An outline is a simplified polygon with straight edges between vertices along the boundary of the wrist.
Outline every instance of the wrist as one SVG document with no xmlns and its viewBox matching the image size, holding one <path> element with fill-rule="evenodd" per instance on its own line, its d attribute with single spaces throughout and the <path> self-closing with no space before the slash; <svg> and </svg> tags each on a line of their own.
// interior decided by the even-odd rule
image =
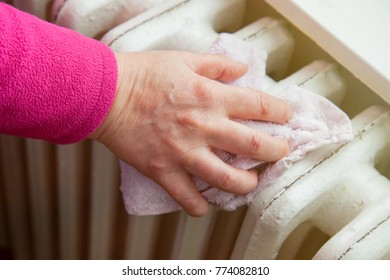
<svg viewBox="0 0 390 280">
<path fill-rule="evenodd" d="M 117 80 L 114 99 L 112 104 L 108 112 L 103 120 L 97 129 L 88 136 L 87 138 L 91 140 L 97 140 L 100 142 L 104 143 L 106 138 L 109 133 L 108 131 L 110 127 L 112 127 L 118 117 L 120 112 L 124 106 L 124 99 L 123 94 L 120 90 L 123 78 L 123 68 L 121 64 L 122 59 L 120 53 L 115 53 L 115 56 L 117 64 Z"/>
</svg>

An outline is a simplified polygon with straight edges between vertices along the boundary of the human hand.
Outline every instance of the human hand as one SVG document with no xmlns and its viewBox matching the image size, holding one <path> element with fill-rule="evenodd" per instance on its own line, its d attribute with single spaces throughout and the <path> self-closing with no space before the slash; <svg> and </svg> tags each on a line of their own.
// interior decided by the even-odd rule
<svg viewBox="0 0 390 280">
<path fill-rule="evenodd" d="M 284 123 L 289 120 L 291 113 L 286 103 L 259 91 L 225 85 L 217 81 L 227 82 L 235 80 L 244 74 L 247 69 L 246 65 L 231 60 L 221 55 L 197 54 L 175 51 L 153 51 L 137 53 L 116 53 L 118 65 L 118 81 L 115 101 L 108 115 L 101 125 L 90 137 L 103 143 L 119 157 L 159 184 L 192 216 L 201 216 L 207 213 L 208 203 L 195 187 L 192 176 L 196 176 L 211 185 L 225 191 L 238 194 L 244 194 L 254 189 L 258 182 L 258 175 L 256 170 L 247 171 L 234 168 L 218 158 L 213 151 L 222 150 L 264 161 L 273 162 L 288 154 L 288 145 L 286 141 L 268 136 L 238 123 L 231 119 L 251 119 Z"/>
</svg>

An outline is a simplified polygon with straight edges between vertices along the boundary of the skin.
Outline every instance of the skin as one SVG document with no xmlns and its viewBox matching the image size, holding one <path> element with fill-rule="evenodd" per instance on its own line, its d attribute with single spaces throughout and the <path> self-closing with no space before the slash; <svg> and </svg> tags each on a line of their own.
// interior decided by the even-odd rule
<svg viewBox="0 0 390 280">
<path fill-rule="evenodd" d="M 237 194 L 244 194 L 254 189 L 258 182 L 258 173 L 254 170 L 247 171 L 234 168 L 220 160 L 213 151 L 218 149 L 273 163 L 289 153 L 287 141 L 268 136 L 238 123 L 231 119 L 249 119 L 285 123 L 290 119 L 291 113 L 287 104 L 283 101 L 259 91 L 225 85 L 220 82 L 232 81 L 242 76 L 247 70 L 247 66 L 220 55 L 198 54 L 176 51 L 152 51 L 136 53 L 117 53 L 118 77 L 116 97 L 111 110 L 101 125 L 90 137 L 101 142 L 120 158 L 159 184 L 192 216 L 204 216 L 208 210 L 208 202 L 197 190 L 192 180 L 193 175 L 222 190 Z"/>
</svg>

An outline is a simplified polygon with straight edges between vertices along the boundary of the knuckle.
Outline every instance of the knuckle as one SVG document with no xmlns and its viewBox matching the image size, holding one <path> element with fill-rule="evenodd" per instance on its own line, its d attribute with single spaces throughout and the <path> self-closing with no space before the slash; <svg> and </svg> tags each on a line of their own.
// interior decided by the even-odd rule
<svg viewBox="0 0 390 280">
<path fill-rule="evenodd" d="M 212 98 L 212 94 L 211 93 L 209 84 L 204 80 L 200 79 L 198 79 L 194 81 L 192 85 L 192 93 L 196 98 L 198 101 L 203 102 L 201 103 L 207 102 Z"/>
<path fill-rule="evenodd" d="M 263 117 L 266 117 L 270 115 L 271 113 L 270 102 L 270 98 L 268 95 L 262 94 L 261 94 L 258 102 L 259 102 L 258 106 L 260 113 Z"/>
<path fill-rule="evenodd" d="M 167 169 L 167 164 L 166 159 L 165 161 L 163 157 L 155 157 L 150 159 L 147 165 L 148 172 L 155 175 L 164 175 Z"/>
<path fill-rule="evenodd" d="M 212 70 L 214 71 L 213 76 L 216 80 L 217 79 L 226 75 L 231 74 L 232 70 L 230 67 L 227 67 L 228 58 L 223 54 L 218 54 L 216 55 L 218 67 L 213 68 Z"/>
<path fill-rule="evenodd" d="M 181 112 L 176 114 L 177 121 L 179 125 L 184 126 L 182 127 L 190 128 L 194 129 L 199 127 L 200 126 L 200 122 L 199 118 L 194 112 L 190 112 L 186 111 L 187 112 Z"/>
<path fill-rule="evenodd" d="M 183 198 L 183 193 L 182 188 L 174 186 L 176 187 L 171 187 L 169 190 L 170 196 L 172 196 L 175 200 L 180 201 L 181 204 L 183 204 L 183 200 L 186 200 L 184 199 Z"/>
<path fill-rule="evenodd" d="M 232 192 L 235 186 L 234 180 L 234 176 L 231 172 L 227 172 L 227 171 L 221 175 L 219 183 L 219 187 L 224 190 L 228 192 Z"/>
<path fill-rule="evenodd" d="M 263 144 L 262 142 L 263 140 L 260 134 L 256 133 L 251 137 L 249 147 L 249 151 L 251 154 L 255 154 L 258 153 L 261 148 Z"/>
</svg>

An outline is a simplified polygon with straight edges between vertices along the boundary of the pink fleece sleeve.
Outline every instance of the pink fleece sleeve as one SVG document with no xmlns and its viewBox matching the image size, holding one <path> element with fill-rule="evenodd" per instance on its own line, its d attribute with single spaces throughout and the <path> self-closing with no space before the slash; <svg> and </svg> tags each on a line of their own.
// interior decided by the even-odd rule
<svg viewBox="0 0 390 280">
<path fill-rule="evenodd" d="M 117 77 L 117 66 L 114 54 L 107 46 L 98 41 L 83 36 L 73 31 L 53 25 L 16 9 L 6 4 L 0 3 L 0 133 L 18 136 L 42 139 L 61 144 L 76 142 L 86 138 L 90 134 L 101 124 L 112 105 L 115 93 Z"/>
</svg>

